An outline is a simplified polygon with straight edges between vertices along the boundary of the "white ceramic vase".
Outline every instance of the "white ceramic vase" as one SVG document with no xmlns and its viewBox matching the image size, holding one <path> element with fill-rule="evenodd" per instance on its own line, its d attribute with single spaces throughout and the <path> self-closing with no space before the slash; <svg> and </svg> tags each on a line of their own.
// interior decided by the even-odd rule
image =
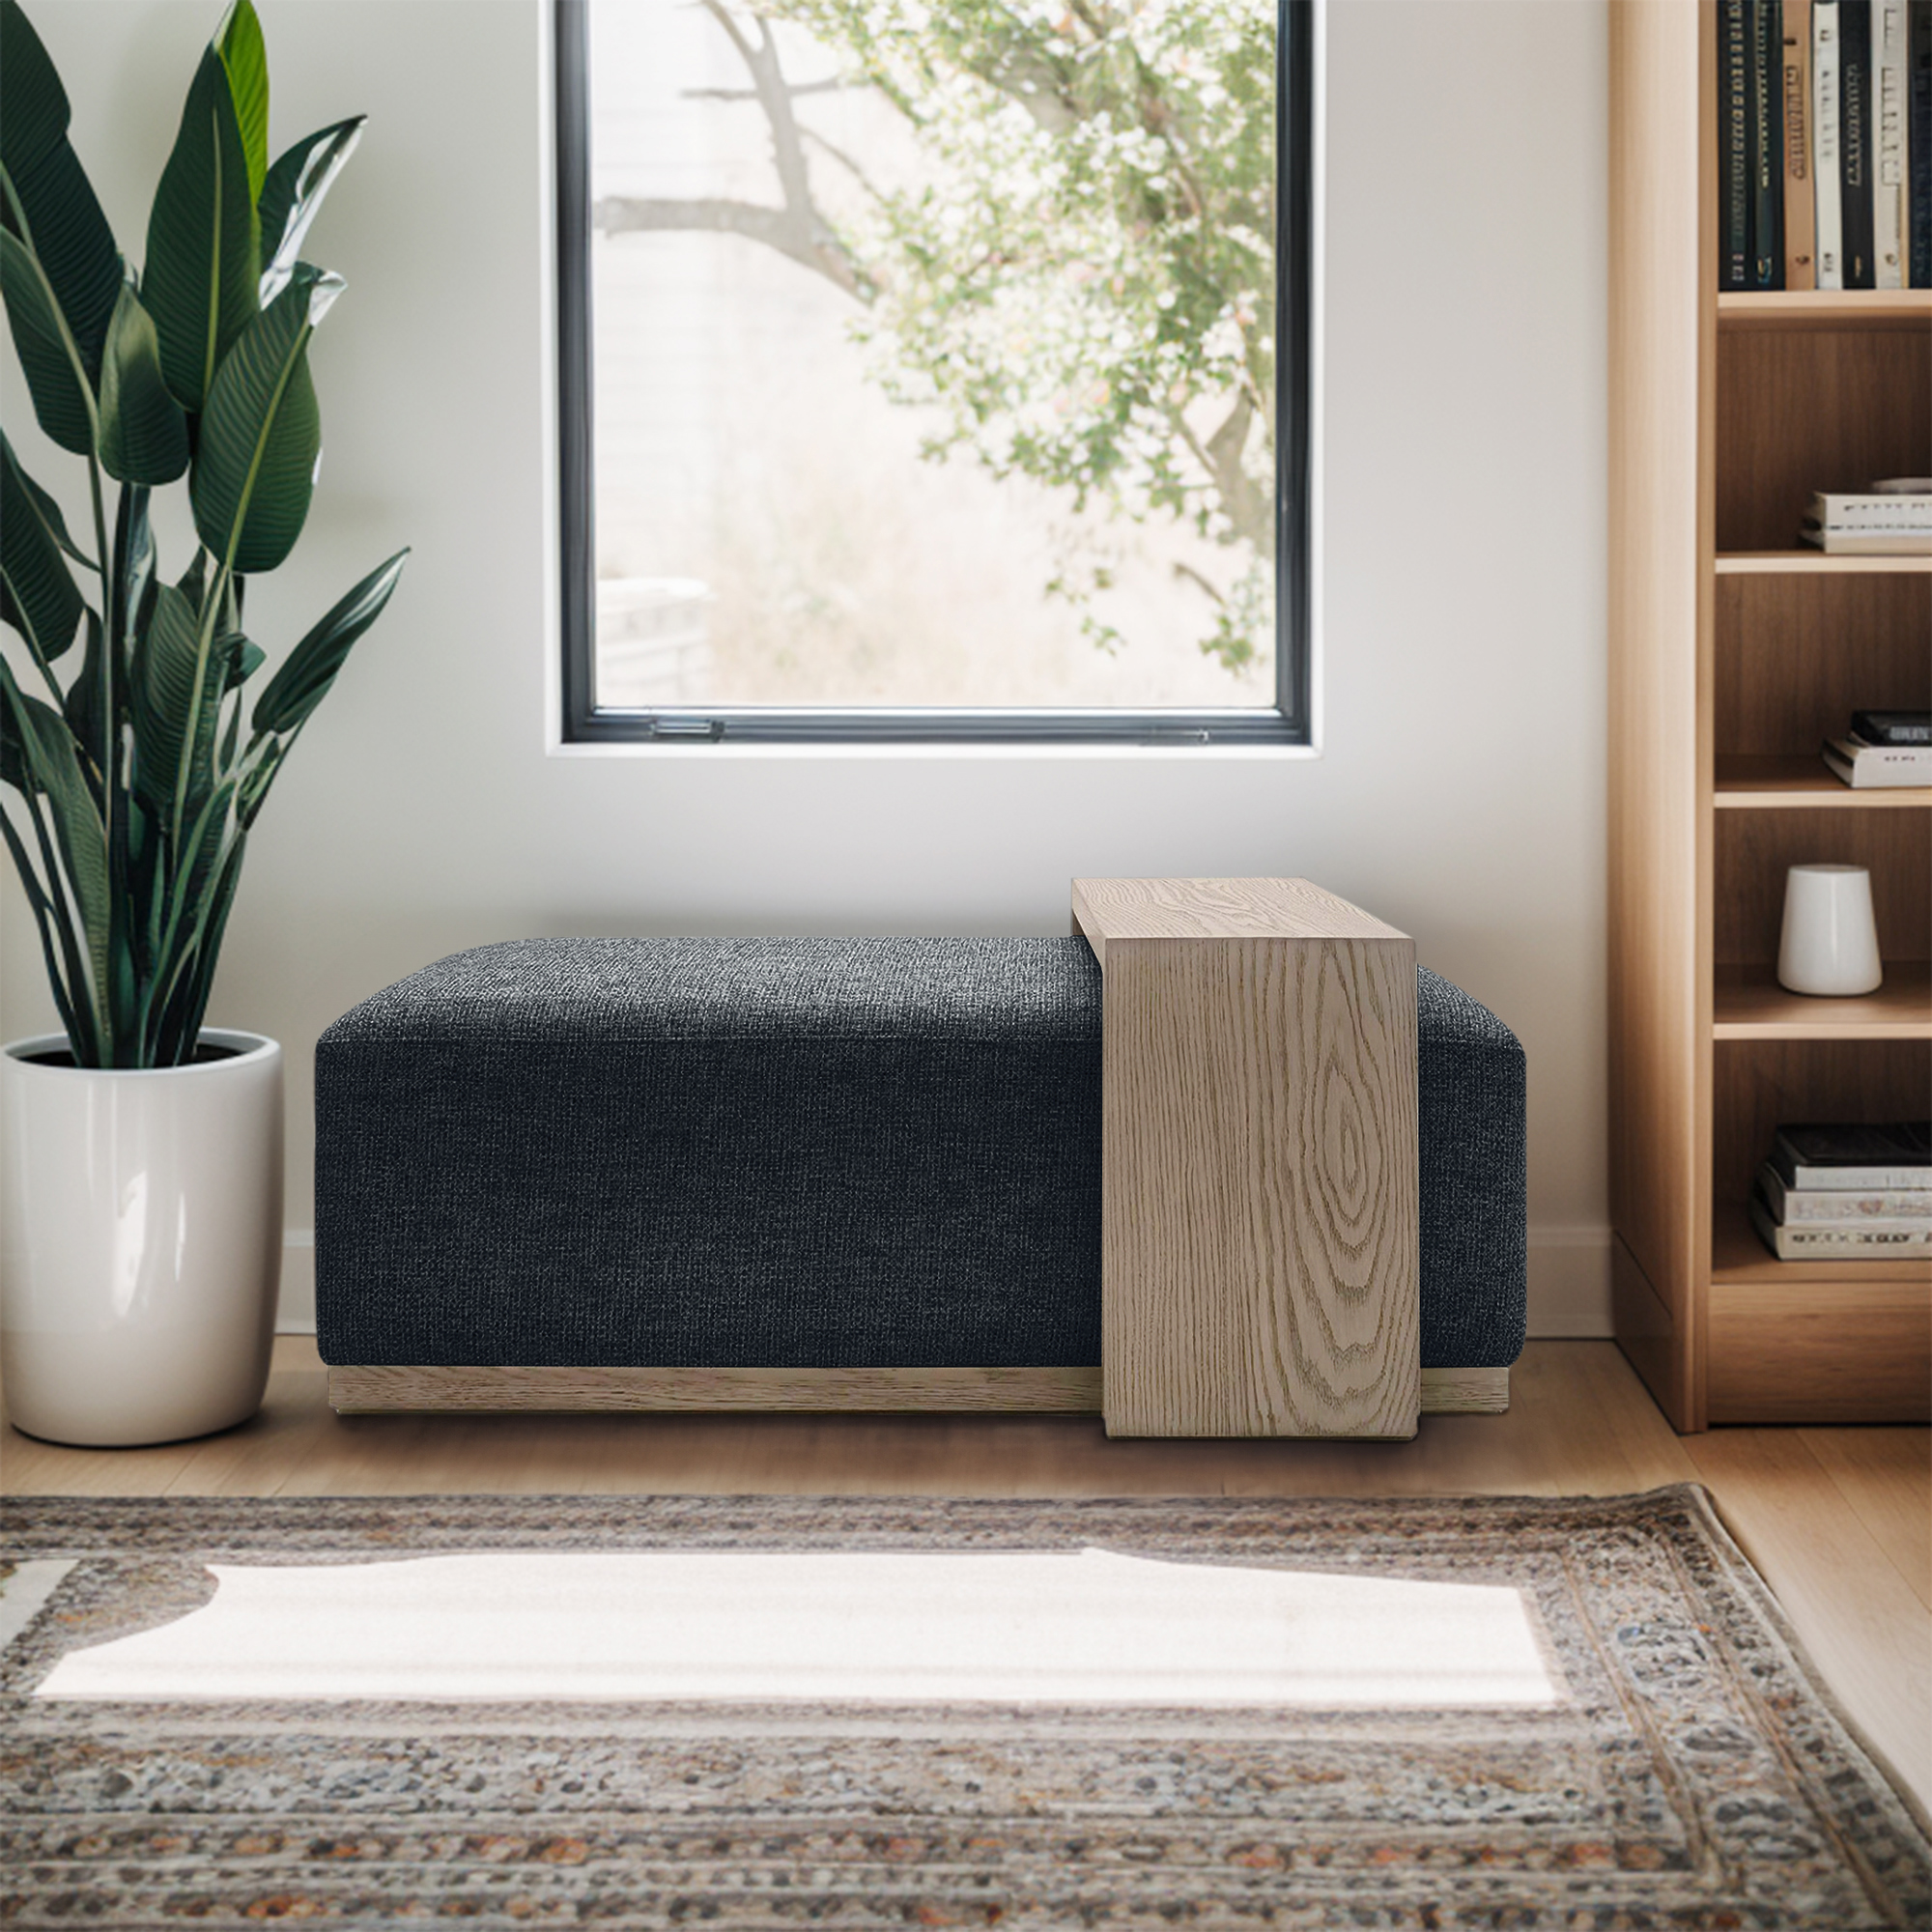
<svg viewBox="0 0 1932 1932">
<path fill-rule="evenodd" d="M 1781 985 L 1794 992 L 1815 996 L 1858 997 L 1878 990 L 1884 981 L 1869 871 L 1852 865 L 1819 863 L 1794 866 L 1788 869 L 1776 977 Z"/>
<path fill-rule="evenodd" d="M 243 1421 L 259 1407 L 269 1370 L 282 1246 L 282 1055 L 276 1042 L 252 1034 L 204 1030 L 202 1045 L 227 1054 L 184 1067 L 145 1070 L 74 1068 L 37 1058 L 66 1052 L 61 1035 L 15 1041 L 0 1053 L 0 1355 L 10 1420 L 27 1435 L 74 1445 L 128 1446 L 201 1435 Z"/>
</svg>

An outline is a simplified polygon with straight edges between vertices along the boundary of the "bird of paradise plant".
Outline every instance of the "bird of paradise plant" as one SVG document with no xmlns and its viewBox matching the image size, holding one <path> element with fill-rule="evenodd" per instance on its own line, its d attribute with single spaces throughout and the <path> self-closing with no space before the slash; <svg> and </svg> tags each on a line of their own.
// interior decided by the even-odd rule
<svg viewBox="0 0 1932 1932">
<path fill-rule="evenodd" d="M 85 462 L 90 523 L 75 539 L 54 498 L 28 474 L 0 432 L 0 615 L 25 647 L 21 671 L 0 652 L 0 827 L 26 892 L 75 1065 L 98 1067 L 168 1067 L 193 1059 L 249 834 L 290 749 L 399 582 L 407 550 L 373 570 L 298 640 L 246 709 L 242 692 L 267 656 L 242 629 L 245 581 L 287 558 L 305 523 L 320 455 L 320 422 L 307 345 L 343 283 L 299 255 L 317 210 L 360 137 L 361 117 L 327 127 L 269 161 L 269 65 L 251 0 L 235 0 L 200 62 L 154 199 L 140 273 L 124 258 L 70 140 L 70 102 L 55 67 L 17 0 L 0 0 L 0 292 L 37 421 L 50 441 Z M 184 576 L 163 581 L 150 520 L 151 492 L 185 478 L 198 547 Z"/>
</svg>

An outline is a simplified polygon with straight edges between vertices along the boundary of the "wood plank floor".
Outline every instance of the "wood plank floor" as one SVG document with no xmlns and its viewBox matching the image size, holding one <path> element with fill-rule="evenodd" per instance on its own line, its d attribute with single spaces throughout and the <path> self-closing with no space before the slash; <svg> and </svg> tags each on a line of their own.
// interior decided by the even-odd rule
<svg viewBox="0 0 1932 1932">
<path fill-rule="evenodd" d="M 1921 1428 L 1732 1429 L 1676 1437 L 1610 1342 L 1533 1342 L 1517 1369 L 1508 1415 L 1426 1417 L 1413 1443 L 1108 1441 L 1096 1421 L 1078 1418 L 712 1416 L 334 1417 L 312 1342 L 281 1337 L 265 1411 L 247 1427 L 197 1442 L 135 1451 L 68 1451 L 0 1430 L 0 1493 L 334 1495 L 446 1492 L 928 1493 L 992 1496 L 1554 1494 L 1617 1493 L 1690 1479 L 1709 1487 L 1725 1520 L 1775 1590 L 1839 1699 L 1919 1801 L 1932 1806 L 1932 1431 Z"/>
</svg>

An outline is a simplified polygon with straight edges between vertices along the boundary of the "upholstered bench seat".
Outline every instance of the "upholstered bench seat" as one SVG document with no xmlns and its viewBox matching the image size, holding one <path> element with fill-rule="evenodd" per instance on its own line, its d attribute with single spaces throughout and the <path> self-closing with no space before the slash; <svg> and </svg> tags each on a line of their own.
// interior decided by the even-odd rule
<svg viewBox="0 0 1932 1932">
<path fill-rule="evenodd" d="M 1087 1369 L 1100 1360 L 1101 975 L 1083 938 L 660 938 L 522 941 L 452 955 L 384 990 L 326 1030 L 316 1052 L 317 1306 L 321 1352 L 330 1365 L 863 1369 Z M 1419 974 L 1421 1342 L 1424 1369 L 1504 1369 L 1521 1349 L 1525 1311 L 1523 1058 L 1508 1028 L 1453 984 Z"/>
</svg>

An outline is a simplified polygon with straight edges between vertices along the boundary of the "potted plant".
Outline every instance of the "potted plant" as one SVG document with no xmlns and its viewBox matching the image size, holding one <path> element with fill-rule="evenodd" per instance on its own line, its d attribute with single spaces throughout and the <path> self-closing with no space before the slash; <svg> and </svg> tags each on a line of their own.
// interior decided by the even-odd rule
<svg viewBox="0 0 1932 1932">
<path fill-rule="evenodd" d="M 252 1415 L 266 1382 L 280 1256 L 281 1065 L 275 1041 L 203 1023 L 249 832 L 293 744 L 398 582 L 406 551 L 377 568 L 313 626 L 253 696 L 267 654 L 245 630 L 244 584 L 288 556 L 307 516 L 321 442 L 307 344 L 343 284 L 299 256 L 319 206 L 359 138 L 359 118 L 325 128 L 270 162 L 266 48 L 251 0 L 235 0 L 201 61 L 155 195 L 140 274 L 122 255 L 68 136 L 69 101 L 53 64 L 16 0 L 0 0 L 0 292 L 37 421 L 47 440 L 84 464 L 87 508 L 71 524 L 0 435 L 0 823 L 36 925 L 64 1032 L 0 1049 L 0 1351 L 11 1420 L 27 1433 L 71 1443 L 121 1444 L 198 1435 Z M 151 492 L 185 480 L 198 545 L 183 575 L 164 577 L 150 520 Z"/>
</svg>

